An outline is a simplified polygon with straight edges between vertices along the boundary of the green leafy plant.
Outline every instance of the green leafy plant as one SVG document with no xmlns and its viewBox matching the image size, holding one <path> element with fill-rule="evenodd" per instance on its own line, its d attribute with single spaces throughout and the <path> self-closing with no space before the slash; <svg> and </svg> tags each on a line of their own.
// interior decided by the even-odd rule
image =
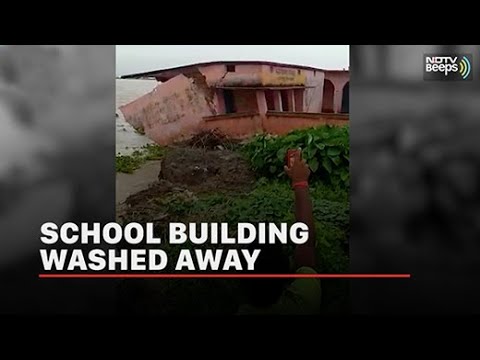
<svg viewBox="0 0 480 360">
<path fill-rule="evenodd" d="M 243 151 L 251 163 L 254 170 L 261 176 L 282 178 L 286 176 L 283 169 L 288 149 L 302 148 L 302 156 L 307 162 L 312 172 L 312 180 L 318 179 L 331 184 L 348 187 L 350 182 L 349 167 L 349 127 L 322 126 L 308 129 L 296 130 L 284 136 L 260 135 L 254 138 L 243 147 Z"/>
<path fill-rule="evenodd" d="M 164 157 L 166 153 L 166 148 L 160 146 L 155 144 L 147 144 L 142 148 L 142 152 L 145 159 L 146 160 L 158 160 Z"/>
<path fill-rule="evenodd" d="M 141 158 L 135 156 L 117 155 L 116 158 L 116 171 L 118 172 L 131 174 L 143 164 L 143 162 Z"/>
</svg>

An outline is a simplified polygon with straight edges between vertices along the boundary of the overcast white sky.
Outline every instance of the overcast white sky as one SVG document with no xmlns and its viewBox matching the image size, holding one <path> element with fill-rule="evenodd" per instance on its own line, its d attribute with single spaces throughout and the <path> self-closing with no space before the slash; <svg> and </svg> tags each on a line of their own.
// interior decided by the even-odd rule
<svg viewBox="0 0 480 360">
<path fill-rule="evenodd" d="M 231 60 L 259 60 L 280 62 L 329 69 L 338 69 L 349 68 L 349 45 L 116 45 L 116 72 L 117 76 L 166 68 L 208 61 Z"/>
</svg>

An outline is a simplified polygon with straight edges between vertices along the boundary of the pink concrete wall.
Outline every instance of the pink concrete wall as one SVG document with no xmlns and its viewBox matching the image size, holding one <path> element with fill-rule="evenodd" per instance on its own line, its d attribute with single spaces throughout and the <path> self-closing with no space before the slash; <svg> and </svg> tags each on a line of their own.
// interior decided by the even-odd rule
<svg viewBox="0 0 480 360">
<path fill-rule="evenodd" d="M 268 110 L 268 106 L 265 94 L 265 92 L 261 90 L 257 90 L 256 93 L 257 102 L 258 108 L 258 113 L 263 116 L 264 115 L 266 114 Z"/>
<path fill-rule="evenodd" d="M 262 71 L 263 65 L 259 64 L 243 64 L 241 65 L 237 65 L 236 68 L 236 72 L 245 73 L 256 73 Z"/>
<path fill-rule="evenodd" d="M 210 85 L 215 85 L 223 78 L 228 74 L 227 70 L 226 65 L 212 65 L 210 66 L 206 66 L 198 68 L 202 74 L 205 75 L 207 83 Z M 261 65 L 236 65 L 235 72 L 230 74 L 258 74 L 261 70 Z"/>
<path fill-rule="evenodd" d="M 277 113 L 269 112 L 263 121 L 264 132 L 281 135 L 286 134 L 295 129 L 307 128 L 324 125 L 328 125 L 341 126 L 348 125 L 348 116 L 335 114 L 317 114 L 313 115 L 307 114 L 283 113 Z"/>
<path fill-rule="evenodd" d="M 199 67 L 198 69 L 203 75 L 205 75 L 207 83 L 211 86 L 216 84 L 221 78 L 227 74 L 227 73 L 225 65 L 212 65 L 210 66 Z"/>
<path fill-rule="evenodd" d="M 269 112 L 265 115 L 255 114 L 230 114 L 204 118 L 202 129 L 209 130 L 218 129 L 225 134 L 233 138 L 240 139 L 247 138 L 260 133 L 285 134 L 295 129 L 303 128 L 307 128 L 324 125 L 343 126 L 348 125 L 349 119 L 347 115 L 339 114 L 315 114 L 305 113 L 299 114 L 280 112 Z"/>
<path fill-rule="evenodd" d="M 327 71 L 325 74 L 325 78 L 329 80 L 333 83 L 335 89 L 334 98 L 334 111 L 339 112 L 341 111 L 342 100 L 343 96 L 343 89 L 346 83 L 349 82 L 349 72 L 339 71 Z"/>
<path fill-rule="evenodd" d="M 259 114 L 251 113 L 249 114 L 231 114 L 221 115 L 209 118 L 205 118 L 202 125 L 202 129 L 207 130 L 219 129 L 223 133 L 228 135 L 233 138 L 240 139 L 247 138 L 258 133 L 263 133 L 262 122 L 262 118 Z"/>
<path fill-rule="evenodd" d="M 125 117 L 126 121 L 138 128 L 139 126 L 143 127 L 146 135 L 157 143 L 164 145 L 183 138 L 187 138 L 197 131 L 203 117 L 216 114 L 208 97 L 203 90 L 194 85 L 193 81 L 182 74 L 156 87 L 153 91 L 126 105 L 120 108 Z"/>
<path fill-rule="evenodd" d="M 310 113 L 317 113 L 321 112 L 322 99 L 323 95 L 323 83 L 325 75 L 322 71 L 307 71 L 306 74 L 307 78 L 306 82 L 306 86 L 314 86 L 314 88 L 306 88 L 304 95 L 304 102 L 303 111 Z"/>
</svg>

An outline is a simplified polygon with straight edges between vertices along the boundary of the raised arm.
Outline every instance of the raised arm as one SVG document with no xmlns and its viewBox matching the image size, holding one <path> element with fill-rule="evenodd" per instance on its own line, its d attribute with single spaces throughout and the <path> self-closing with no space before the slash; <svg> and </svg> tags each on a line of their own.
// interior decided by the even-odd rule
<svg viewBox="0 0 480 360">
<path fill-rule="evenodd" d="M 296 221 L 304 223 L 309 227 L 309 237 L 307 242 L 301 245 L 297 245 L 295 252 L 295 263 L 297 267 L 307 266 L 311 267 L 315 267 L 315 231 L 312 205 L 309 192 L 308 181 L 310 174 L 310 170 L 305 161 L 301 159 L 301 154 L 300 151 L 293 153 L 290 163 L 290 167 L 285 166 L 285 170 L 288 176 L 290 177 L 295 198 L 295 209 Z"/>
</svg>

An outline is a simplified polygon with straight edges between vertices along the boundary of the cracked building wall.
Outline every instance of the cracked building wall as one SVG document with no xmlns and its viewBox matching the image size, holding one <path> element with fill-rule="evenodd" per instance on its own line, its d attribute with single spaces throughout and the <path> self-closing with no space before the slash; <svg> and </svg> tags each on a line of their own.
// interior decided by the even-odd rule
<svg viewBox="0 0 480 360">
<path fill-rule="evenodd" d="M 218 115 L 224 108 L 223 99 L 215 89 L 216 85 L 229 74 L 225 65 L 216 65 L 191 69 L 182 73 L 159 85 L 151 92 L 120 108 L 127 122 L 144 133 L 148 137 L 159 144 L 164 145 L 187 138 L 200 129 L 201 124 L 204 117 Z M 238 96 L 237 100 L 241 111 L 246 111 L 250 108 L 255 109 L 257 105 L 254 93 L 245 91 L 245 96 Z M 237 65 L 235 73 L 248 74 L 260 73 L 261 65 Z"/>
<path fill-rule="evenodd" d="M 127 122 L 137 129 L 144 131 L 146 136 L 161 145 L 165 145 L 177 140 L 187 138 L 197 130 L 203 117 L 216 114 L 213 94 L 208 93 L 203 85 L 199 85 L 202 81 L 188 75 L 189 77 L 181 74 L 164 83 L 160 84 L 151 92 L 120 108 Z"/>
</svg>

